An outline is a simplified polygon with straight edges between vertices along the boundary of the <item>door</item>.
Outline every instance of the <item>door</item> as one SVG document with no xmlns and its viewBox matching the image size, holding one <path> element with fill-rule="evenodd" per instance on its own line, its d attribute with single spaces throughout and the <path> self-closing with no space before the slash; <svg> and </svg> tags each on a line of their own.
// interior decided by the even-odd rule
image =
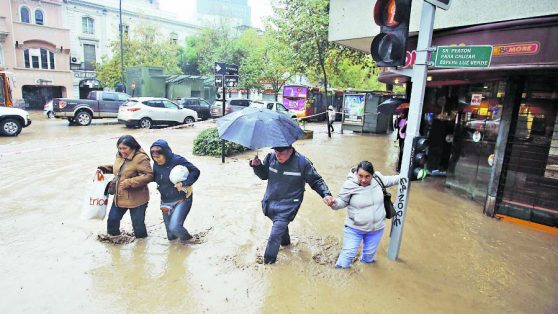
<svg viewBox="0 0 558 314">
<path fill-rule="evenodd" d="M 160 122 L 166 120 L 166 109 L 164 105 L 161 100 L 151 100 L 144 103 L 148 106 L 146 117 L 150 118 L 153 121 L 157 123 L 162 123 Z"/>
<path fill-rule="evenodd" d="M 166 100 L 162 100 L 162 102 L 164 106 L 164 120 L 171 122 L 179 123 L 183 122 L 186 116 L 185 111 L 180 110 L 178 106 L 178 105 Z"/>
<path fill-rule="evenodd" d="M 121 103 L 118 99 L 117 93 L 111 92 L 102 92 L 101 95 L 102 99 L 99 102 L 99 109 L 101 117 L 116 117 Z"/>
</svg>

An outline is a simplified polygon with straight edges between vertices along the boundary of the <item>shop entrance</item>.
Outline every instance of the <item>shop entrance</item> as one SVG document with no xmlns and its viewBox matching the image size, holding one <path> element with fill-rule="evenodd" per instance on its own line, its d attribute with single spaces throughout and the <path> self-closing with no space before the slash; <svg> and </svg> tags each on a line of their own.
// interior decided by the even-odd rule
<svg viewBox="0 0 558 314">
<path fill-rule="evenodd" d="M 60 86 L 44 86 L 24 85 L 22 88 L 22 94 L 23 98 L 28 105 L 28 109 L 43 110 L 44 105 L 50 100 L 54 98 L 59 98 L 63 97 L 63 91 L 64 87 Z"/>
<path fill-rule="evenodd" d="M 79 82 L 79 98 L 82 99 L 86 99 L 89 93 L 89 92 L 94 91 L 103 90 L 103 89 L 99 80 L 93 79 L 84 79 Z"/>
<path fill-rule="evenodd" d="M 510 136 L 508 140 L 509 154 L 508 162 L 504 164 L 504 178 L 500 183 L 497 204 L 496 213 L 510 216 L 552 226 L 558 227 L 558 204 L 555 199 L 558 194 L 558 96 L 556 92 L 558 88 L 558 80 L 548 77 L 539 77 L 526 80 L 525 88 L 517 117 L 517 122 L 515 130 L 510 130 Z"/>
</svg>

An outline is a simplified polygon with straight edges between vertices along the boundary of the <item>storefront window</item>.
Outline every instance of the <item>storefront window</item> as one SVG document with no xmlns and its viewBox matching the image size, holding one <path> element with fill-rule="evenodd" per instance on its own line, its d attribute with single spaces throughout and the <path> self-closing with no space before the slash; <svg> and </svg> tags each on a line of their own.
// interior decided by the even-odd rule
<svg viewBox="0 0 558 314">
<path fill-rule="evenodd" d="M 506 83 L 502 81 L 495 81 L 473 84 L 455 86 L 451 87 L 451 94 L 452 104 L 449 108 L 454 128 L 452 136 L 451 151 L 449 155 L 448 167 L 446 184 L 464 192 L 477 201 L 484 202 L 488 188 L 494 157 L 494 151 L 499 130 L 504 94 Z"/>
<path fill-rule="evenodd" d="M 558 206 L 556 200 L 558 193 L 557 158 L 558 142 L 557 144 L 558 80 L 553 76 L 537 76 L 527 78 L 518 113 L 515 130 L 510 130 L 509 145 L 509 161 L 504 165 L 505 171 L 505 180 L 501 188 L 501 202 L 496 209 L 498 213 L 549 225 L 558 227 Z"/>
</svg>

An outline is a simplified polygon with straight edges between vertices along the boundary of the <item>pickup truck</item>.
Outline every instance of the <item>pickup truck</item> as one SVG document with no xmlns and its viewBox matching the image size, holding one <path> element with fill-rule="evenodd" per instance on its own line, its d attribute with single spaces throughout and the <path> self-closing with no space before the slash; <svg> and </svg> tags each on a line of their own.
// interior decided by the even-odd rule
<svg viewBox="0 0 558 314">
<path fill-rule="evenodd" d="M 92 119 L 109 118 L 117 118 L 120 105 L 132 97 L 124 93 L 101 91 L 91 91 L 86 99 L 79 99 L 57 98 L 53 99 L 53 106 L 54 116 L 57 118 L 65 118 L 69 121 L 70 125 L 75 125 L 86 126 L 90 124 Z"/>
</svg>

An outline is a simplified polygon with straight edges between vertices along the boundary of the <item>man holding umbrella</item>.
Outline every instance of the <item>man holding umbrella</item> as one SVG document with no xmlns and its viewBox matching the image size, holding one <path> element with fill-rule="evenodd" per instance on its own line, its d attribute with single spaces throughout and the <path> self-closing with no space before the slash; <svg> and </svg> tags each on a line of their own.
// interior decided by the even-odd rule
<svg viewBox="0 0 558 314">
<path fill-rule="evenodd" d="M 335 201 L 325 182 L 315 169 L 310 161 L 290 146 L 273 147 L 274 153 L 269 153 L 262 162 L 257 156 L 250 160 L 250 165 L 258 177 L 263 180 L 268 180 L 267 188 L 262 203 L 263 214 L 273 221 L 272 229 L 268 241 L 264 256 L 264 264 L 272 264 L 276 262 L 280 245 L 286 246 L 290 244 L 290 238 L 288 224 L 293 221 L 302 203 L 306 183 L 321 196 L 325 204 L 329 206 Z"/>
</svg>

